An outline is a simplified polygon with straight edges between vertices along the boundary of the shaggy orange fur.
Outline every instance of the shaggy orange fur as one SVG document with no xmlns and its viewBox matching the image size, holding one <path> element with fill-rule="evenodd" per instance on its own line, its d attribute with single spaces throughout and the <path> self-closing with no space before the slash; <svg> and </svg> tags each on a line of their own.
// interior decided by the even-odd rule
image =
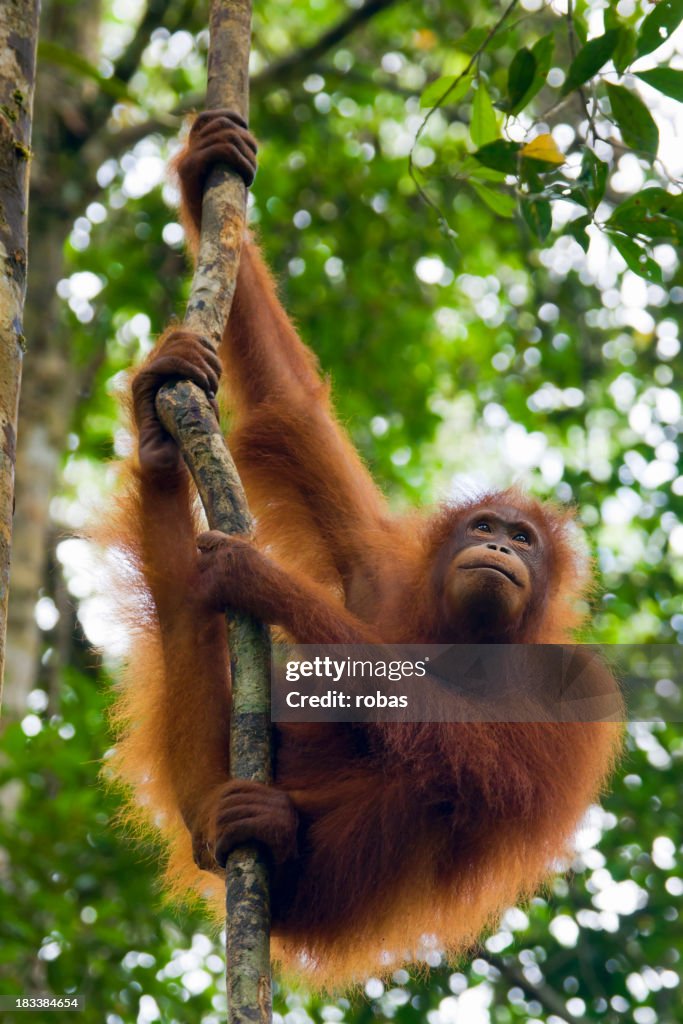
<svg viewBox="0 0 683 1024">
<path fill-rule="evenodd" d="M 536 891 L 570 847 L 571 837 L 588 805 L 598 797 L 618 751 L 621 727 L 614 723 L 524 723 L 364 725 L 278 725 L 275 738 L 275 787 L 289 798 L 298 815 L 298 854 L 273 867 L 274 955 L 287 972 L 303 975 L 316 986 L 339 987 L 419 958 L 431 941 L 454 955 L 464 952 L 506 907 Z M 232 421 L 230 444 L 258 524 L 261 576 L 234 568 L 241 599 L 263 615 L 263 590 L 273 580 L 271 621 L 298 641 L 468 642 L 442 610 L 442 564 L 449 539 L 478 509 L 514 506 L 537 531 L 545 552 L 542 583 L 536 582 L 528 613 L 504 636 L 508 642 L 570 642 L 582 617 L 577 609 L 590 583 L 589 564 L 577 551 L 571 514 L 509 491 L 431 513 L 394 517 L 332 412 L 327 386 L 321 383 L 313 357 L 295 333 L 254 244 L 245 245 L 229 324 L 221 351 Z M 229 669 L 223 614 L 201 602 L 196 537 L 200 528 L 193 489 L 181 471 L 168 483 L 153 481 L 134 455 L 122 468 L 117 506 L 98 535 L 119 557 L 118 592 L 131 635 L 130 654 L 115 714 L 119 733 L 113 765 L 117 778 L 133 789 L 132 816 L 160 831 L 169 844 L 167 883 L 177 896 L 189 890 L 207 898 L 219 922 L 225 909 L 221 874 L 195 866 L 191 834 L 215 837 L 217 808 L 228 777 Z M 154 368 L 158 350 L 145 365 Z"/>
</svg>

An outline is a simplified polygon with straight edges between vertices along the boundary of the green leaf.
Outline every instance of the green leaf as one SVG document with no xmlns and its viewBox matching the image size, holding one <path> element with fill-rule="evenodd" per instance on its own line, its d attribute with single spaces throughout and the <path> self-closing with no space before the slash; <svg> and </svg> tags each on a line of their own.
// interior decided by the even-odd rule
<svg viewBox="0 0 683 1024">
<path fill-rule="evenodd" d="M 554 35 L 550 33 L 538 40 L 530 50 L 535 62 L 535 72 L 532 80 L 527 90 L 512 107 L 510 98 L 502 105 L 502 109 L 514 114 L 525 108 L 544 86 L 552 63 L 552 57 L 554 49 Z M 510 89 L 510 83 L 507 88 Z"/>
<path fill-rule="evenodd" d="M 588 200 L 587 205 L 594 211 L 604 195 L 609 169 L 607 163 L 599 159 L 591 149 L 586 148 L 583 153 L 580 173 L 578 181 L 583 187 Z"/>
<path fill-rule="evenodd" d="M 683 195 L 670 193 L 659 187 L 646 189 L 628 198 L 615 209 L 607 222 L 608 227 L 625 233 L 631 236 L 638 235 L 652 240 L 665 239 L 679 245 L 683 240 Z"/>
<path fill-rule="evenodd" d="M 519 181 L 526 186 L 526 191 L 530 194 L 541 194 L 544 190 L 544 184 L 540 175 L 552 168 L 548 168 L 536 161 L 523 159 L 520 154 L 518 166 L 518 173 Z"/>
<path fill-rule="evenodd" d="M 592 222 L 592 216 L 588 214 L 579 217 L 569 222 L 564 232 L 573 237 L 580 245 L 585 253 L 587 252 L 590 244 L 590 239 L 587 233 L 587 228 Z"/>
<path fill-rule="evenodd" d="M 617 71 L 622 74 L 635 58 L 637 42 L 637 36 L 634 30 L 625 26 L 619 29 L 619 38 L 613 54 L 613 60 Z"/>
<path fill-rule="evenodd" d="M 520 104 L 524 99 L 529 91 L 535 77 L 537 66 L 536 58 L 531 50 L 522 47 L 515 55 L 509 67 L 507 89 L 508 97 L 506 105 L 506 109 L 513 113 L 518 112 L 521 108 Z"/>
<path fill-rule="evenodd" d="M 605 30 L 622 27 L 623 23 L 616 9 L 616 5 L 608 3 L 603 11 L 604 26 Z"/>
<path fill-rule="evenodd" d="M 522 144 L 499 139 L 479 148 L 473 155 L 484 166 L 509 174 L 516 174 L 518 167 L 518 155 Z"/>
<path fill-rule="evenodd" d="M 456 103 L 466 95 L 472 85 L 472 74 L 462 77 L 455 75 L 451 76 L 443 76 L 428 85 L 421 95 L 420 102 L 421 107 L 436 107 L 444 94 L 448 93 L 444 102 L 450 104 Z"/>
<path fill-rule="evenodd" d="M 591 40 L 579 51 L 571 64 L 564 84 L 561 91 L 561 95 L 566 95 L 573 90 L 592 78 L 612 56 L 618 41 L 619 30 L 611 29 L 599 37 Z"/>
<path fill-rule="evenodd" d="M 554 33 L 549 33 L 541 38 L 532 46 L 532 52 L 535 58 L 537 67 L 537 78 L 540 74 L 544 82 L 551 65 L 555 42 Z"/>
<path fill-rule="evenodd" d="M 496 115 L 488 90 L 484 82 L 480 79 L 475 94 L 472 109 L 472 116 L 470 128 L 470 133 L 472 140 L 477 147 L 483 146 L 497 138 L 499 133 Z"/>
<path fill-rule="evenodd" d="M 659 0 L 656 6 L 645 18 L 640 28 L 637 49 L 637 55 L 642 56 L 655 50 L 667 40 L 683 19 L 683 0 Z"/>
<path fill-rule="evenodd" d="M 481 200 L 494 212 L 500 216 L 508 218 L 513 216 L 517 207 L 516 198 L 505 192 L 497 191 L 479 183 L 471 180 L 469 183 Z"/>
<path fill-rule="evenodd" d="M 678 101 L 683 101 L 683 70 L 665 67 L 661 67 L 635 73 L 638 78 L 662 93 Z"/>
<path fill-rule="evenodd" d="M 643 245 L 627 235 L 615 232 L 607 231 L 608 236 L 626 263 L 629 269 L 635 273 L 655 283 L 661 283 L 662 279 L 661 267 L 648 253 Z"/>
<path fill-rule="evenodd" d="M 521 211 L 525 221 L 534 235 L 541 241 L 546 239 L 551 229 L 552 223 L 551 207 L 549 202 L 545 200 L 529 199 L 521 199 Z"/>
<path fill-rule="evenodd" d="M 582 47 L 586 45 L 588 33 L 587 23 L 584 15 L 577 9 L 577 5 L 574 3 L 573 18 L 573 25 L 575 33 Z"/>
<path fill-rule="evenodd" d="M 95 66 L 70 50 L 56 43 L 47 41 L 40 41 L 38 45 L 38 56 L 39 60 L 62 67 L 75 73 L 78 77 L 90 79 L 96 81 L 102 91 L 118 100 L 132 100 L 123 82 L 116 78 L 105 78 Z"/>
<path fill-rule="evenodd" d="M 504 173 L 486 167 L 475 160 L 474 156 L 469 156 L 461 166 L 461 174 L 469 180 L 473 178 L 479 181 L 497 184 L 504 184 L 506 176 Z"/>
<path fill-rule="evenodd" d="M 657 126 L 648 109 L 639 97 L 623 86 L 607 83 L 607 89 L 613 116 L 620 130 L 624 142 L 634 150 L 654 158 L 657 153 L 659 141 L 659 134 Z"/>
</svg>

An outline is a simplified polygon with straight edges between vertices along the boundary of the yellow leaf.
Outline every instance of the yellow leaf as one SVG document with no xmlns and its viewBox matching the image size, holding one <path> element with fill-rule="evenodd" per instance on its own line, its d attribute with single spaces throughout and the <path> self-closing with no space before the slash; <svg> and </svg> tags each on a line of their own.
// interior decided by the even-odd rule
<svg viewBox="0 0 683 1024">
<path fill-rule="evenodd" d="M 539 135 L 521 149 L 520 154 L 523 157 L 559 165 L 565 163 L 565 157 L 558 148 L 552 136 L 548 133 Z"/>
</svg>

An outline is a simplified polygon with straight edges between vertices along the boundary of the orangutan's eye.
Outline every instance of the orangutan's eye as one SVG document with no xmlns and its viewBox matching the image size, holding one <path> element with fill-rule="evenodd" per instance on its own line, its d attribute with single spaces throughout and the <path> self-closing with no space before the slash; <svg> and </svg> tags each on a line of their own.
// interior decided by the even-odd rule
<svg viewBox="0 0 683 1024">
<path fill-rule="evenodd" d="M 475 526 L 475 529 L 479 531 L 491 533 L 492 532 L 489 524 L 484 521 L 482 521 Z"/>
<path fill-rule="evenodd" d="M 516 542 L 523 543 L 529 545 L 531 542 L 528 534 L 524 532 L 520 531 L 513 536 L 513 540 Z"/>
</svg>

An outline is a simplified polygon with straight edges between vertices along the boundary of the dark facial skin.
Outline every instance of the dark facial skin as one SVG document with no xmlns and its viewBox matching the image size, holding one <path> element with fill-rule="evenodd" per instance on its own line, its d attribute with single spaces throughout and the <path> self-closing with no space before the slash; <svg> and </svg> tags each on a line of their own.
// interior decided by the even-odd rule
<svg viewBox="0 0 683 1024">
<path fill-rule="evenodd" d="M 455 530 L 444 579 L 444 600 L 447 619 L 475 642 L 507 640 L 520 626 L 538 594 L 543 593 L 546 581 L 545 548 L 539 531 L 521 510 L 511 505 L 476 508 Z"/>
</svg>

